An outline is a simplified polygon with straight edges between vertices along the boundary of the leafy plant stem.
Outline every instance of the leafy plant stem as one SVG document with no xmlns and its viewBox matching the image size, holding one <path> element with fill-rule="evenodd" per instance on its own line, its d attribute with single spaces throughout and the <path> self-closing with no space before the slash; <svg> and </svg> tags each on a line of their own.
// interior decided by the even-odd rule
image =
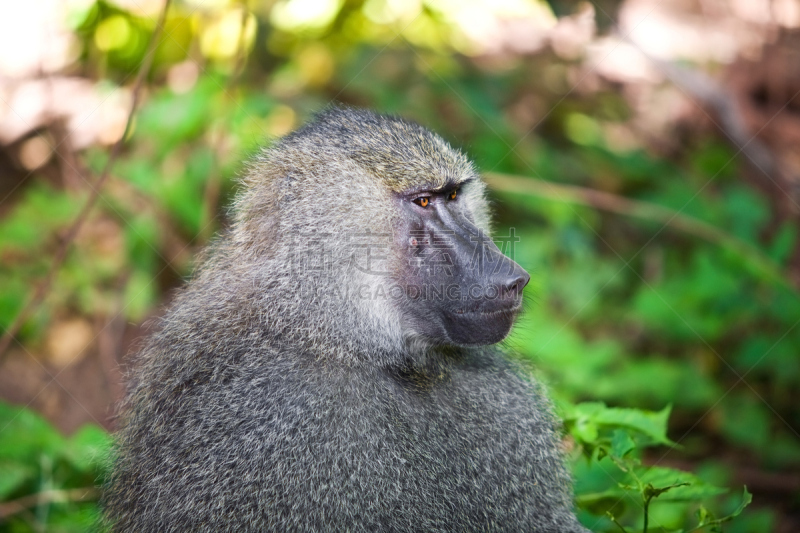
<svg viewBox="0 0 800 533">
<path fill-rule="evenodd" d="M 618 522 L 614 516 L 610 512 L 606 512 L 607 517 L 624 533 L 628 533 L 624 526 Z"/>
</svg>

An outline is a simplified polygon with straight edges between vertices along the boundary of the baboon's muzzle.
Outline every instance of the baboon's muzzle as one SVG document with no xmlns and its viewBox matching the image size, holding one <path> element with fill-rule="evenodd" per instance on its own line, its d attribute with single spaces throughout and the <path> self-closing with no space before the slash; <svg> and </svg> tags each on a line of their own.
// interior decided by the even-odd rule
<svg viewBox="0 0 800 533">
<path fill-rule="evenodd" d="M 432 205 L 434 213 L 411 226 L 409 238 L 410 268 L 409 277 L 414 285 L 420 288 L 417 295 L 412 295 L 412 311 L 416 306 L 417 323 L 415 328 L 432 337 L 443 337 L 450 342 L 465 345 L 479 345 L 499 342 L 508 334 L 514 319 L 521 308 L 522 292 L 530 279 L 528 273 L 514 261 L 502 253 L 495 243 L 462 213 L 443 204 Z"/>
</svg>

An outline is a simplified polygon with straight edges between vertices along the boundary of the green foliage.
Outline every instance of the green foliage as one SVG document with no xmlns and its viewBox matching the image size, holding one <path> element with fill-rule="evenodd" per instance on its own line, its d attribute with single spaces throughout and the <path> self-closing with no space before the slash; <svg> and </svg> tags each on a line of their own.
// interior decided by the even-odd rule
<svg viewBox="0 0 800 533">
<path fill-rule="evenodd" d="M 565 427 L 584 459 L 576 464 L 576 497 L 581 513 L 581 520 L 594 531 L 653 531 L 674 532 L 695 531 L 705 528 L 709 531 L 720 531 L 720 525 L 738 516 L 753 499 L 745 488 L 740 505 L 728 515 L 717 518 L 706 503 L 728 490 L 705 482 L 696 475 L 675 469 L 642 462 L 643 451 L 647 448 L 674 444 L 667 436 L 667 423 L 671 408 L 667 407 L 660 411 L 649 411 L 627 408 L 610 408 L 596 401 L 564 407 Z M 693 510 L 696 516 L 690 519 Z"/>
<path fill-rule="evenodd" d="M 107 433 L 98 427 L 89 425 L 82 427 L 71 438 L 65 438 L 47 422 L 32 411 L 0 402 L 0 501 L 4 502 L 0 508 L 0 531 L 88 531 L 97 523 L 98 515 L 96 503 L 98 496 L 97 484 L 104 474 L 111 441 Z"/>
<path fill-rule="evenodd" d="M 52 243 L 56 232 L 64 229 L 77 214 L 78 206 L 73 196 L 56 190 L 48 186 L 38 184 L 26 190 L 24 196 L 0 222 L 0 256 L 4 257 L 0 265 L 0 285 L 3 289 L 0 293 L 0 329 L 5 330 L 19 312 L 28 294 L 28 288 L 34 280 L 43 276 L 47 270 L 48 258 L 45 252 Z M 30 324 L 31 330 L 22 333 L 35 333 L 37 329 L 34 324 Z"/>
</svg>

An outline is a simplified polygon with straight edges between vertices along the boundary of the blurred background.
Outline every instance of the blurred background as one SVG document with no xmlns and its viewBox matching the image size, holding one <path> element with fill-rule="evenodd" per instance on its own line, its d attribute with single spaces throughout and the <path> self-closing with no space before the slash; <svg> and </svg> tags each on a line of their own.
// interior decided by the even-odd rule
<svg viewBox="0 0 800 533">
<path fill-rule="evenodd" d="M 93 525 L 115 403 L 123 393 L 122 373 L 146 328 L 192 271 L 195 254 L 229 221 L 227 211 L 246 158 L 333 102 L 398 114 L 430 127 L 472 157 L 489 181 L 499 237 L 515 229 L 515 257 L 532 275 L 530 305 L 506 344 L 546 382 L 568 429 L 563 445 L 572 455 L 581 520 L 595 531 L 670 531 L 723 528 L 733 532 L 800 532 L 800 84 L 800 0 L 276 0 L 173 0 L 166 9 L 163 0 L 8 0 L 0 2 L 0 331 L 0 531 L 85 531 Z M 723 527 L 711 519 L 738 513 L 749 498 L 753 503 Z"/>
</svg>

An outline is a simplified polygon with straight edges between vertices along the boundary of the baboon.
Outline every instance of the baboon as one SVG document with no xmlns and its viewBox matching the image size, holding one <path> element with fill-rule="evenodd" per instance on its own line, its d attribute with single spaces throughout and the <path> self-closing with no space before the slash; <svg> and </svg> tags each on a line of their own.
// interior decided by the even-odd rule
<svg viewBox="0 0 800 533">
<path fill-rule="evenodd" d="M 487 238 L 489 219 L 482 181 L 468 158 L 429 130 L 402 119 L 339 106 L 322 112 L 310 123 L 267 148 L 250 165 L 234 207 L 231 227 L 213 245 L 189 284 L 180 293 L 138 355 L 119 420 L 112 471 L 103 496 L 107 524 L 113 531 L 504 531 L 585 532 L 572 511 L 571 483 L 559 450 L 558 426 L 540 386 L 510 362 L 495 344 L 508 335 L 530 276 Z"/>
</svg>

